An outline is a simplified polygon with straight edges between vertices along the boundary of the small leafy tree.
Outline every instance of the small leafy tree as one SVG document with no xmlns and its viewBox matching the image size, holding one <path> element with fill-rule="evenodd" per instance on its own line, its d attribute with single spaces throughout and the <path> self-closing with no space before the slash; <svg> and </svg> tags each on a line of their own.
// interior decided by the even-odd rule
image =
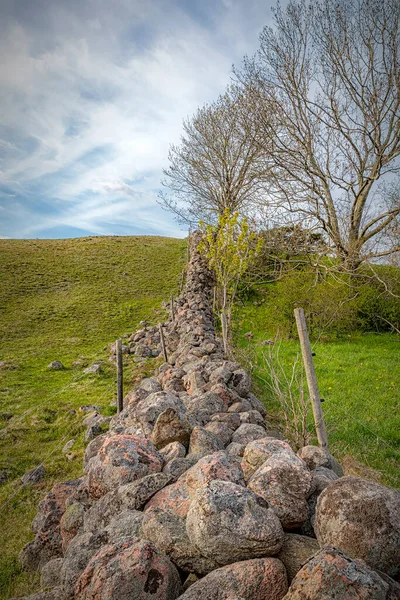
<svg viewBox="0 0 400 600">
<path fill-rule="evenodd" d="M 204 252 L 207 258 L 209 268 L 215 273 L 217 284 L 221 292 L 221 323 L 224 349 L 225 353 L 228 353 L 228 340 L 233 304 L 240 280 L 254 260 L 261 247 L 262 243 L 255 232 L 251 232 L 246 217 L 240 220 L 238 212 L 232 213 L 227 209 L 219 216 L 217 225 L 207 225 L 200 221 L 200 227 L 204 235 L 203 240 L 199 246 L 199 251 Z"/>
</svg>

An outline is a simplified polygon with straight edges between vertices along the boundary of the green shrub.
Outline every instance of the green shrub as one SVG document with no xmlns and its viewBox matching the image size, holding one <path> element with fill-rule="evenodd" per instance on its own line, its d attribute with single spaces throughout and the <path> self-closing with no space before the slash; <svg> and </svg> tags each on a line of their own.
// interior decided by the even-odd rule
<svg viewBox="0 0 400 600">
<path fill-rule="evenodd" d="M 318 337 L 321 333 L 335 335 L 356 331 L 400 331 L 400 268 L 380 266 L 375 268 L 378 277 L 372 277 L 365 267 L 354 275 L 331 271 L 319 272 L 313 267 L 304 265 L 283 275 L 276 283 L 264 285 L 260 290 L 264 292 L 265 304 L 265 315 L 268 322 L 267 328 L 273 333 L 279 332 L 281 336 L 290 338 L 296 336 L 296 332 L 293 312 L 296 307 L 303 307 L 311 335 Z M 252 295 L 247 292 L 247 299 Z"/>
</svg>

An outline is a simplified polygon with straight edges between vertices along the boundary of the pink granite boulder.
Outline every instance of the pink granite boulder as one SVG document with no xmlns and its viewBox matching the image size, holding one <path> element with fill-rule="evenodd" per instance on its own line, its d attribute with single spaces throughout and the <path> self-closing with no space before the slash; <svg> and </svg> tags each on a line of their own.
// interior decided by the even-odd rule
<svg viewBox="0 0 400 600">
<path fill-rule="evenodd" d="M 97 455 L 89 461 L 86 476 L 89 493 L 92 498 L 99 498 L 108 492 L 120 486 L 137 480 L 149 474 L 161 471 L 163 466 L 163 459 L 152 442 L 141 436 L 121 434 L 106 438 Z"/>
<path fill-rule="evenodd" d="M 91 560 L 77 582 L 75 588 L 75 598 L 82 600 L 91 600 L 95 599 L 108 600 L 175 600 L 181 592 L 181 584 L 178 571 L 168 558 L 162 555 L 150 541 L 142 540 L 126 539 L 120 543 L 104 546 Z"/>
</svg>

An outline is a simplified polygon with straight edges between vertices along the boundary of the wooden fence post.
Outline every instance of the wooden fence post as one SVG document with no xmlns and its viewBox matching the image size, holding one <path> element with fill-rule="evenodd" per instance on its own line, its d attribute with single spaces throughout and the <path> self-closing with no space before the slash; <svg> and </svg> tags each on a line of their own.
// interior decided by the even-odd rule
<svg viewBox="0 0 400 600">
<path fill-rule="evenodd" d="M 174 298 L 172 294 L 171 295 L 171 300 L 170 298 L 171 306 L 171 316 L 173 322 L 175 319 L 174 302 Z"/>
<path fill-rule="evenodd" d="M 311 400 L 318 442 L 321 448 L 328 451 L 328 439 L 322 410 L 316 375 L 313 362 L 311 348 L 303 308 L 296 308 L 294 312 L 298 331 L 306 374 L 307 382 Z"/>
<path fill-rule="evenodd" d="M 118 339 L 116 342 L 116 359 L 117 367 L 117 410 L 119 414 L 123 409 L 123 374 L 122 351 L 122 340 Z"/>
<path fill-rule="evenodd" d="M 165 362 L 168 362 L 168 358 L 166 349 L 163 331 L 162 325 L 161 323 L 159 324 L 160 340 L 161 346 L 164 359 Z"/>
</svg>

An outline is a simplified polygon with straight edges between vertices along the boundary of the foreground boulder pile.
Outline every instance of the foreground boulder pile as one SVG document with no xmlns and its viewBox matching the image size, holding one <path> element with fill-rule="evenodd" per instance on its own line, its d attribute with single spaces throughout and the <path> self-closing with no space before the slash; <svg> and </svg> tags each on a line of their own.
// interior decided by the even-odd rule
<svg viewBox="0 0 400 600">
<path fill-rule="evenodd" d="M 125 409 L 111 420 L 109 431 L 93 439 L 86 448 L 83 477 L 56 485 L 41 502 L 33 524 L 34 539 L 20 553 L 21 564 L 30 571 L 40 570 L 42 591 L 29 597 L 33 600 L 236 600 L 387 599 L 400 598 L 400 586 L 396 581 L 400 574 L 400 492 L 357 478 L 344 476 L 338 461 L 317 447 L 307 446 L 296 453 L 288 442 L 272 436 L 264 407 L 251 392 L 251 378 L 237 362 L 226 360 L 215 332 L 210 304 L 212 277 L 197 250 L 198 235 L 191 237 L 191 254 L 185 289 L 175 303 L 175 315 L 164 326 L 169 361 L 160 366 L 154 377 L 145 379 L 125 397 Z M 158 355 L 156 332 L 143 330 L 132 336 L 132 344 L 139 344 L 137 354 Z"/>
</svg>

